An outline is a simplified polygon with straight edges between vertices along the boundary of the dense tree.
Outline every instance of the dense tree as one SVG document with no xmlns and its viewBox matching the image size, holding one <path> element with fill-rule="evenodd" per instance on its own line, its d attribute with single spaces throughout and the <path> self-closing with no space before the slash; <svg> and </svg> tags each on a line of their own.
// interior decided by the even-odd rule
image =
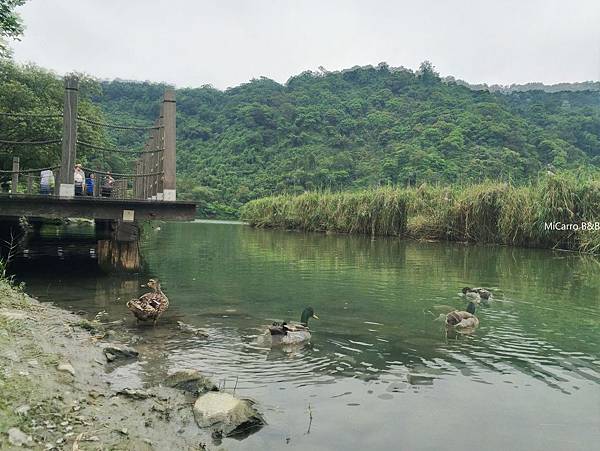
<svg viewBox="0 0 600 451">
<path fill-rule="evenodd" d="M 475 90 L 450 80 L 441 80 L 431 63 L 425 61 L 416 73 L 405 69 L 392 68 L 382 62 L 376 67 L 358 67 L 339 72 L 305 72 L 291 78 L 284 86 L 263 77 L 223 92 L 209 86 L 178 90 L 178 169 L 186 183 L 178 188 L 184 197 L 198 199 L 202 204 L 204 213 L 235 212 L 246 200 L 279 192 L 299 193 L 312 189 L 349 189 L 392 183 L 455 183 L 486 178 L 524 182 L 552 164 L 556 169 L 598 164 L 600 159 L 600 104 L 597 92 L 585 91 L 548 93 L 540 91 L 505 93 Z M 150 120 L 156 115 L 157 101 L 165 86 L 160 84 L 115 81 L 102 83 L 103 94 L 95 99 L 107 114 L 117 119 Z"/>
<path fill-rule="evenodd" d="M 61 156 L 61 143 L 54 143 L 42 146 L 32 145 L 15 145 L 5 143 L 10 142 L 57 140 L 62 137 L 62 116 L 64 89 L 63 80 L 52 72 L 33 66 L 19 66 L 4 58 L 0 63 L 0 140 L 4 141 L 0 146 L 0 169 L 11 169 L 13 156 L 19 156 L 22 170 L 60 164 Z M 92 96 L 97 97 L 101 91 L 99 83 L 89 77 L 80 74 L 80 92 L 79 115 L 98 122 L 105 122 L 104 114 L 99 106 L 91 101 Z M 88 166 L 100 169 L 122 170 L 128 167 L 128 162 L 120 155 L 104 155 L 88 148 L 78 147 L 78 161 Z M 110 145 L 109 138 L 104 129 L 81 122 L 78 128 L 80 140 L 97 145 L 105 146 Z M 58 115 L 58 117 L 42 117 L 49 114 Z M 11 116 L 5 113 L 24 115 Z M 39 116 L 26 116 L 32 113 Z"/>
<path fill-rule="evenodd" d="M 23 34 L 24 26 L 20 17 L 15 11 L 15 8 L 24 4 L 27 0 L 0 0 L 0 57 L 5 57 L 8 53 L 8 49 L 5 39 L 18 39 Z"/>
</svg>

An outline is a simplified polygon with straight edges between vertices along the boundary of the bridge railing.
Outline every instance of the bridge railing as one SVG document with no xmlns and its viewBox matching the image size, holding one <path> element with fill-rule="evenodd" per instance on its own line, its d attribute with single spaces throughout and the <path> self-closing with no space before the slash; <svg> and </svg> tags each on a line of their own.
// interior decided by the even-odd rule
<svg viewBox="0 0 600 451">
<path fill-rule="evenodd" d="M 12 170 L 0 170 L 0 192 L 18 194 L 29 194 L 27 195 L 41 194 L 41 172 L 47 170 L 52 172 L 53 180 L 57 180 L 60 168 L 58 165 L 42 168 L 28 169 L 24 170 L 20 168 L 20 157 L 13 157 Z M 50 193 L 53 194 L 53 189 Z"/>
<path fill-rule="evenodd" d="M 139 199 L 161 201 L 176 201 L 176 106 L 174 89 L 167 89 L 161 101 L 159 118 L 151 125 L 132 125 L 114 124 L 95 121 L 78 114 L 78 100 L 79 84 L 77 78 L 69 77 L 65 80 L 65 90 L 63 114 L 18 113 L 0 112 L 0 116 L 23 118 L 30 120 L 42 118 L 47 119 L 63 118 L 62 138 L 47 139 L 36 141 L 20 141 L 12 139 L 5 132 L 0 137 L 0 148 L 0 152 L 5 149 L 13 149 L 23 146 L 34 147 L 56 145 L 61 145 L 61 162 L 51 168 L 55 173 L 55 185 L 54 194 L 63 197 L 72 197 L 76 194 L 74 180 L 75 166 L 78 162 L 76 151 L 86 149 L 86 155 L 93 155 L 103 164 L 92 163 L 87 167 L 82 167 L 86 174 L 87 179 L 93 173 L 94 187 L 90 195 L 123 199 Z M 146 142 L 138 149 L 131 149 L 103 146 L 88 142 L 78 137 L 78 127 L 81 123 L 87 126 L 120 131 L 136 130 L 147 133 Z M 0 170 L 0 191 L 6 191 L 7 185 L 11 193 L 15 194 L 40 192 L 40 171 L 49 168 L 23 169 L 19 168 L 19 157 L 14 156 L 12 169 Z M 130 155 L 131 173 L 112 173 L 107 169 L 106 156 L 111 154 Z M 86 195 L 86 188 L 84 184 L 82 195 Z"/>
</svg>

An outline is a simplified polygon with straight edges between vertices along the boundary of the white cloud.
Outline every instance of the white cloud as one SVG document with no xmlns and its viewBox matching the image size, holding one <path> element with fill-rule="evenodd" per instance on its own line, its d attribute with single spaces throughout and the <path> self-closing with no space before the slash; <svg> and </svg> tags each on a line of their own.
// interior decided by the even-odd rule
<svg viewBox="0 0 600 451">
<path fill-rule="evenodd" d="M 600 74 L 600 2 L 593 0 L 493 0 L 417 1 L 285 0 L 30 0 L 21 10 L 27 29 L 22 41 L 14 44 L 15 58 L 23 62 L 33 62 L 61 73 L 77 70 L 100 77 L 163 81 L 182 86 L 214 85 L 219 88 L 234 86 L 260 76 L 267 76 L 283 83 L 292 75 L 321 66 L 333 70 L 386 61 L 392 66 L 416 67 L 425 59 L 431 60 L 443 75 L 451 75 L 468 81 L 506 84 L 539 81 L 549 83 L 598 79 Z"/>
</svg>

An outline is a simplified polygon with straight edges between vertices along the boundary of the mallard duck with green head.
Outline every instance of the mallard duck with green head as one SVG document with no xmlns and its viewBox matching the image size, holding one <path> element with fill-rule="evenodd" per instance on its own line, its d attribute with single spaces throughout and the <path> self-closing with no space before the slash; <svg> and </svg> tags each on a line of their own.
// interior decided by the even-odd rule
<svg viewBox="0 0 600 451">
<path fill-rule="evenodd" d="M 133 299 L 127 302 L 127 308 L 135 315 L 138 324 L 141 321 L 147 321 L 152 320 L 155 326 L 160 316 L 166 311 L 169 306 L 169 301 L 166 295 L 162 292 L 160 284 L 157 279 L 150 279 L 146 285 L 148 287 L 154 290 L 143 295 L 137 299 Z"/>
<path fill-rule="evenodd" d="M 310 341 L 311 335 L 308 325 L 308 322 L 310 318 L 319 319 L 312 307 L 308 307 L 303 310 L 299 324 L 296 323 L 290 324 L 286 322 L 278 323 L 274 323 L 268 328 L 273 344 L 297 344 Z"/>
<path fill-rule="evenodd" d="M 459 329 L 473 329 L 479 325 L 479 319 L 475 316 L 476 308 L 476 304 L 474 301 L 470 300 L 467 306 L 466 311 L 461 311 L 455 310 L 451 312 L 446 315 L 446 324 L 447 326 Z"/>
</svg>

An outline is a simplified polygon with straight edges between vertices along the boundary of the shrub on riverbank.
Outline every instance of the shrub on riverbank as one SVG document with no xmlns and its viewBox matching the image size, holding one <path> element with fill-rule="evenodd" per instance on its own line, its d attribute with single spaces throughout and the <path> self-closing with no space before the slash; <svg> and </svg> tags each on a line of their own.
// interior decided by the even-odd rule
<svg viewBox="0 0 600 451">
<path fill-rule="evenodd" d="M 423 186 L 416 188 L 397 188 L 387 187 L 352 192 L 330 193 L 309 192 L 298 196 L 283 195 L 264 198 L 249 202 L 242 208 L 242 219 L 257 227 L 263 227 L 395 236 L 407 236 L 412 238 L 501 244 L 530 247 L 560 248 L 600 254 L 600 231 L 594 230 L 600 219 L 600 181 L 592 178 L 583 178 L 570 175 L 552 175 L 533 182 L 529 185 L 517 187 L 506 183 L 489 182 L 461 187 Z M 578 230 L 554 230 L 546 227 L 550 222 L 577 226 Z"/>
</svg>

